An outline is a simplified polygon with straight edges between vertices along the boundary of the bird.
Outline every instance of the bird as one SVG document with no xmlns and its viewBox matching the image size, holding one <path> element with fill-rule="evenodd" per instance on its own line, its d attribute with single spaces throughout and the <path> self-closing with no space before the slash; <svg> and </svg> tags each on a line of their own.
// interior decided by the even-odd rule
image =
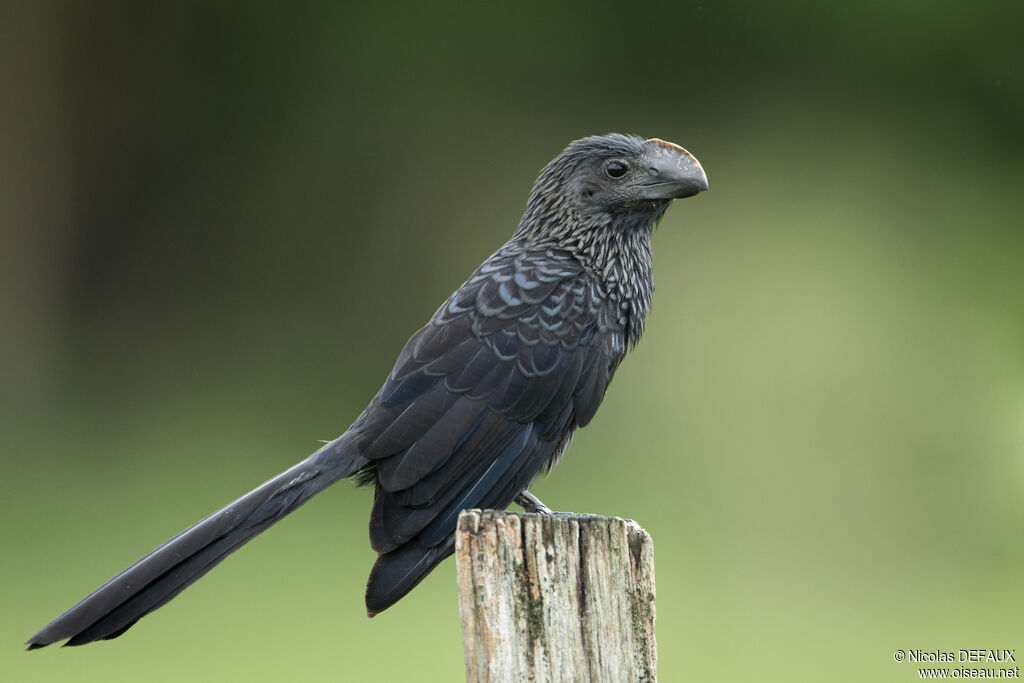
<svg viewBox="0 0 1024 683">
<path fill-rule="evenodd" d="M 527 490 L 531 482 L 559 462 L 577 429 L 590 424 L 621 361 L 642 335 L 654 288 L 651 242 L 653 230 L 673 200 L 691 197 L 709 188 L 706 173 L 694 156 L 673 142 L 618 133 L 575 139 L 540 171 L 512 237 L 485 260 L 408 341 L 380 390 L 345 432 L 284 472 L 203 519 L 153 550 L 39 630 L 25 644 L 32 650 L 62 641 L 72 646 L 119 637 L 144 616 L 165 604 L 237 549 L 331 485 L 345 478 L 374 490 L 368 537 L 378 556 L 370 572 L 364 597 L 368 616 L 375 616 L 407 594 L 453 550 L 457 517 L 464 508 L 503 509 L 516 501 L 527 511 L 546 513 L 552 511 Z"/>
</svg>

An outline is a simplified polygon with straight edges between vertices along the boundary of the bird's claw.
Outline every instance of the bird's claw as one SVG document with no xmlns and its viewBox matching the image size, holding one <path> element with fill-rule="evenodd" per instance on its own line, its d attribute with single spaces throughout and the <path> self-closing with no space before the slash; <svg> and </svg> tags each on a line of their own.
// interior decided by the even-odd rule
<svg viewBox="0 0 1024 683">
<path fill-rule="evenodd" d="M 527 490 L 524 489 L 516 498 L 514 502 L 523 508 L 525 512 L 529 513 L 548 514 L 546 515 L 556 514 L 536 497 Z"/>
</svg>

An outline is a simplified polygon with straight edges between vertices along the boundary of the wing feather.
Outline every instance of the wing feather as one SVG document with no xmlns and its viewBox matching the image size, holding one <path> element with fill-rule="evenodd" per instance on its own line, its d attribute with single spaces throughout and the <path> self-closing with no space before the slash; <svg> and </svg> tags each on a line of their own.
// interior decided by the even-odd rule
<svg viewBox="0 0 1024 683">
<path fill-rule="evenodd" d="M 571 257 L 550 251 L 491 259 L 438 310 L 431 322 L 409 340 L 372 409 L 389 412 L 386 420 L 364 414 L 364 456 L 371 461 L 378 486 L 371 518 L 371 544 L 380 554 L 391 553 L 413 540 L 427 548 L 438 546 L 451 536 L 459 510 L 474 506 L 505 507 L 538 473 L 556 459 L 576 427 L 590 421 L 603 395 L 613 363 L 607 314 L 592 280 Z"/>
</svg>

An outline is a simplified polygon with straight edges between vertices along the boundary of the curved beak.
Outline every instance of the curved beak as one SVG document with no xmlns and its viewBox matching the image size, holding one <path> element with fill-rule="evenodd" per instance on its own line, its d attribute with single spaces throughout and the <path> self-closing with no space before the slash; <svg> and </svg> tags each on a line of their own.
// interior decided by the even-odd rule
<svg viewBox="0 0 1024 683">
<path fill-rule="evenodd" d="M 673 199 L 690 197 L 708 189 L 708 182 L 706 174 L 697 159 L 683 148 L 675 144 L 655 138 L 645 141 L 649 148 L 647 176 L 640 184 L 645 199 Z"/>
</svg>

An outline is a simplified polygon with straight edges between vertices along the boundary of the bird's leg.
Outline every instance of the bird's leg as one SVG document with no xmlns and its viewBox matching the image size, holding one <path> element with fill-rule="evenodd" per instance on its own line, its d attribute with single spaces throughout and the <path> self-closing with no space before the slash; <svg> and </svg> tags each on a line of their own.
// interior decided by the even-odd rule
<svg viewBox="0 0 1024 683">
<path fill-rule="evenodd" d="M 515 498 L 514 502 L 523 508 L 526 513 L 531 513 L 540 514 L 569 519 L 584 520 L 601 519 L 602 516 L 585 513 L 581 513 L 553 511 L 527 490 L 525 489 Z"/>
<path fill-rule="evenodd" d="M 551 514 L 555 514 L 552 510 L 545 505 L 535 496 L 525 489 L 516 497 L 514 502 L 519 505 L 528 513 Z"/>
</svg>

